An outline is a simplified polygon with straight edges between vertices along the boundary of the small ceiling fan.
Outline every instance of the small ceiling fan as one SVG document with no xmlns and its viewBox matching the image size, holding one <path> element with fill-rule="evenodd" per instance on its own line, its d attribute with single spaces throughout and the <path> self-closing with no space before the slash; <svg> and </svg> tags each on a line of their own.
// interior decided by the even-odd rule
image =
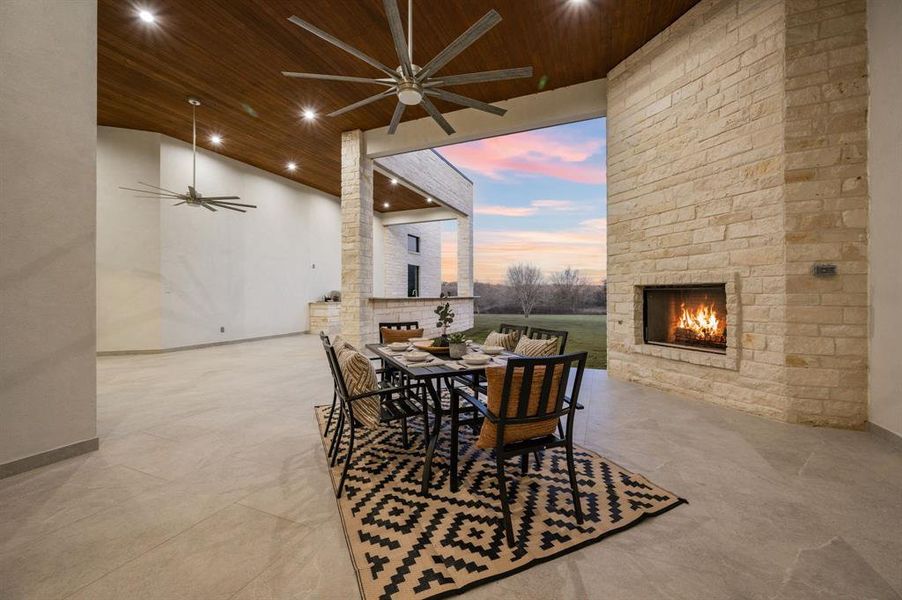
<svg viewBox="0 0 902 600">
<path fill-rule="evenodd" d="M 172 206 L 185 204 L 192 207 L 203 207 L 214 212 L 219 208 L 245 213 L 244 208 L 256 208 L 256 205 L 232 202 L 229 200 L 239 200 L 240 196 L 217 196 L 205 197 L 196 190 L 196 159 L 197 155 L 196 140 L 196 107 L 201 104 L 197 98 L 188 98 L 188 102 L 192 105 L 192 154 L 192 185 L 188 186 L 187 193 L 182 194 L 139 181 L 138 184 L 153 189 L 139 189 L 124 187 L 119 189 L 149 194 L 145 196 L 136 196 L 142 198 L 172 199 L 181 200 Z"/>
<path fill-rule="evenodd" d="M 388 77 L 380 78 L 370 78 L 325 74 L 282 72 L 286 77 L 371 83 L 388 87 L 384 91 L 332 112 L 328 116 L 336 116 L 385 98 L 397 96 L 398 101 L 388 129 L 388 134 L 394 134 L 406 107 L 420 104 L 449 136 L 456 131 L 442 115 L 428 97 L 434 97 L 452 103 L 502 116 L 506 110 L 481 101 L 447 91 L 440 88 L 458 85 L 533 77 L 533 67 L 514 68 L 453 75 L 443 77 L 433 75 L 501 21 L 502 17 L 494 9 L 490 11 L 421 68 L 413 62 L 413 0 L 408 0 L 408 34 L 406 40 L 398 7 L 397 0 L 383 0 L 386 14 L 400 66 L 393 70 L 380 62 L 296 16 L 291 16 L 288 20 L 383 72 Z"/>
</svg>

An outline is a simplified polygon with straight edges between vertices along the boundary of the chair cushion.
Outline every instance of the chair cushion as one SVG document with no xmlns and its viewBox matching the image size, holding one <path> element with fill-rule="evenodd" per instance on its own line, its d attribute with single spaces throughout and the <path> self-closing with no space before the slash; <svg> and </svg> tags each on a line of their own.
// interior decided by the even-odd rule
<svg viewBox="0 0 902 600">
<path fill-rule="evenodd" d="M 338 363 L 348 391 L 351 396 L 372 391 L 378 389 L 378 382 L 372 362 L 360 353 L 346 346 L 338 354 Z M 379 428 L 381 411 L 381 399 L 378 395 L 358 400 L 353 402 L 353 416 L 365 426 L 371 428 Z"/>
<path fill-rule="evenodd" d="M 344 339 L 341 335 L 336 335 L 332 341 L 332 345 L 337 354 L 344 348 L 348 348 L 356 351 L 355 347 L 346 341 Z"/>
<path fill-rule="evenodd" d="M 484 345 L 491 346 L 501 346 L 506 350 L 511 351 L 515 348 L 520 337 L 520 331 L 514 331 L 507 333 L 500 333 L 496 331 L 491 331 L 486 338 Z"/>
<path fill-rule="evenodd" d="M 405 342 L 412 338 L 416 338 L 423 337 L 424 332 L 424 328 L 414 329 L 394 329 L 383 327 L 381 330 L 381 336 L 384 344 L 388 344 L 396 342 Z"/>
<path fill-rule="evenodd" d="M 520 339 L 513 351 L 516 354 L 527 357 L 538 357 L 556 355 L 558 352 L 559 342 L 557 337 L 546 339 L 532 339 L 524 337 Z"/>
<path fill-rule="evenodd" d="M 541 437 L 552 434 L 557 426 L 558 418 L 554 417 L 536 422 L 505 427 L 504 436 L 504 444 L 518 441 Z M 493 366 L 486 369 L 488 383 L 487 406 L 494 415 L 500 415 L 502 394 L 507 367 Z M 536 367 L 533 373 L 533 378 L 527 410 L 527 417 L 538 413 L 545 367 Z M 524 377 L 524 368 L 520 367 L 514 370 L 511 383 L 511 396 L 507 409 L 507 417 L 516 417 L 519 404 L 519 391 Z M 495 448 L 497 440 L 497 426 L 488 419 L 484 419 L 476 445 L 480 448 Z M 553 398 L 559 387 L 564 364 L 555 366 L 552 377 L 551 392 Z"/>
</svg>

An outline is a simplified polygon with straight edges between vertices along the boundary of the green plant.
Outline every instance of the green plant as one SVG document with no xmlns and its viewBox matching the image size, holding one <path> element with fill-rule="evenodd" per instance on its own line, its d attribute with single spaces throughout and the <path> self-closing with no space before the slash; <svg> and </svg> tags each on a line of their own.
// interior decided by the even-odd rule
<svg viewBox="0 0 902 600">
<path fill-rule="evenodd" d="M 434 311 L 437 316 L 437 320 L 436 327 L 441 328 L 441 336 L 435 341 L 433 345 L 441 347 L 442 346 L 447 346 L 448 344 L 447 328 L 453 323 L 455 314 L 451 307 L 450 303 L 446 302 L 438 305 Z"/>
<path fill-rule="evenodd" d="M 447 336 L 450 344 L 456 344 L 465 343 L 466 339 L 466 335 L 462 332 L 455 332 L 457 333 L 452 333 Z"/>
</svg>

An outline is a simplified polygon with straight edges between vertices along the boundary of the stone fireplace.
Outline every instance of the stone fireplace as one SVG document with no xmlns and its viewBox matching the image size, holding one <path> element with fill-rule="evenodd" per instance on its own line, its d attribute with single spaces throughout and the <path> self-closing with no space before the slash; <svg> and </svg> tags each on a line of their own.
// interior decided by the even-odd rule
<svg viewBox="0 0 902 600">
<path fill-rule="evenodd" d="M 643 323 L 644 343 L 693 350 L 725 354 L 727 345 L 726 310 L 726 294 L 724 284 L 704 284 L 700 285 L 651 286 L 643 288 Z"/>
<path fill-rule="evenodd" d="M 631 307 L 633 332 L 630 347 L 632 353 L 722 369 L 737 370 L 740 342 L 740 302 L 738 294 L 738 276 L 735 272 L 725 271 L 690 272 L 641 275 L 632 282 Z"/>
<path fill-rule="evenodd" d="M 610 375 L 786 421 L 861 428 L 867 419 L 867 336 L 868 310 L 866 122 L 868 94 L 864 3 L 814 3 L 806 0 L 704 0 L 608 73 L 607 124 L 608 368 Z"/>
</svg>

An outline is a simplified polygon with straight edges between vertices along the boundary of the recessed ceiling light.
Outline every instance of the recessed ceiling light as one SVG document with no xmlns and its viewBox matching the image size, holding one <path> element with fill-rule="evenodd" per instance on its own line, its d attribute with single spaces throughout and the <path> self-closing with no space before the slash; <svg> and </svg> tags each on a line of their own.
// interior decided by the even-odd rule
<svg viewBox="0 0 902 600">
<path fill-rule="evenodd" d="M 294 162 L 288 162 L 286 166 L 287 170 L 291 171 L 295 171 L 297 167 L 296 163 Z"/>
<path fill-rule="evenodd" d="M 155 23 L 155 16 L 147 10 L 139 10 L 138 15 L 141 20 L 146 23 Z"/>
<path fill-rule="evenodd" d="M 397 185 L 398 181 L 397 179 L 393 178 L 391 180 L 391 184 L 393 185 Z"/>
<path fill-rule="evenodd" d="M 388 207 L 389 209 L 390 205 L 388 202 L 384 202 L 383 205 L 383 207 L 387 209 Z"/>
<path fill-rule="evenodd" d="M 433 201 L 434 200 L 430 197 L 427 197 L 426 200 L 427 203 L 432 203 Z"/>
<path fill-rule="evenodd" d="M 222 143 L 222 138 L 220 135 L 214 134 L 210 136 L 210 140 L 214 145 L 218 145 Z"/>
<path fill-rule="evenodd" d="M 311 109 L 305 109 L 303 112 L 303 118 L 306 120 L 312 120 L 316 118 L 316 112 Z"/>
</svg>

